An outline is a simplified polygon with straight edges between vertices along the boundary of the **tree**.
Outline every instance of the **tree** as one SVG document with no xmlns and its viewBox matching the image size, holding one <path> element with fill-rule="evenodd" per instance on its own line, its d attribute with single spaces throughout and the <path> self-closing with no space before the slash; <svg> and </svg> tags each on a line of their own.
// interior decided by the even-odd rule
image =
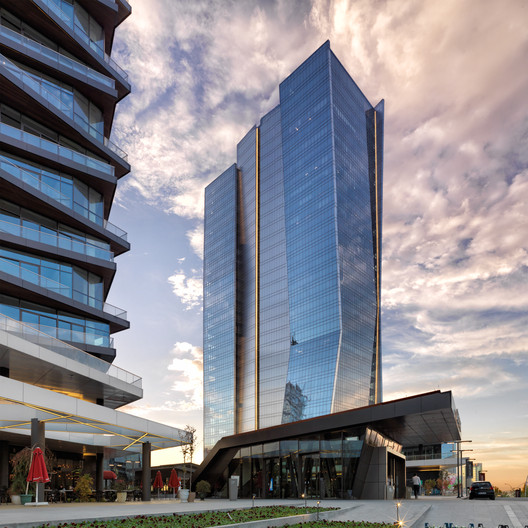
<svg viewBox="0 0 528 528">
<path fill-rule="evenodd" d="M 192 472 L 192 461 L 194 453 L 196 448 L 197 442 L 195 435 L 196 431 L 196 428 L 190 425 L 186 425 L 184 430 L 180 435 L 180 439 L 182 443 L 181 447 L 182 451 L 184 466 L 184 477 L 182 487 L 183 489 L 187 489 L 191 490 Z M 185 485 L 187 469 L 186 463 L 188 457 L 191 465 L 188 488 Z"/>
</svg>

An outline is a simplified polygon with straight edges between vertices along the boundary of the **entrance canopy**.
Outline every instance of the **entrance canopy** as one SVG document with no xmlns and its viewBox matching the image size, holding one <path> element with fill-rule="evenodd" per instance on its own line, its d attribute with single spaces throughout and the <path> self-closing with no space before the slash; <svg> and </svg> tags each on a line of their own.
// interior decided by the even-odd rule
<svg viewBox="0 0 528 528">
<path fill-rule="evenodd" d="M 12 443 L 26 444 L 25 437 L 31 436 L 31 420 L 35 418 L 45 424 L 46 444 L 53 449 L 53 445 L 68 445 L 69 450 L 80 451 L 89 446 L 95 451 L 101 451 L 104 447 L 141 453 L 143 443 L 150 442 L 152 450 L 183 445 L 186 434 L 182 430 L 88 402 L 69 396 L 26 384 L 9 378 L 2 378 L 0 389 L 0 440 L 7 440 Z"/>
<path fill-rule="evenodd" d="M 436 391 L 379 404 L 289 423 L 222 438 L 208 454 L 195 473 L 194 482 L 204 479 L 214 483 L 223 476 L 233 460 L 240 456 L 244 457 L 244 450 L 261 444 L 265 447 L 275 443 L 301 442 L 306 439 L 331 435 L 344 434 L 351 430 L 375 431 L 383 436 L 383 444 L 396 452 L 401 447 L 425 444 L 438 444 L 460 440 L 460 419 L 451 392 Z M 377 445 L 377 441 L 371 440 L 370 445 Z"/>
</svg>

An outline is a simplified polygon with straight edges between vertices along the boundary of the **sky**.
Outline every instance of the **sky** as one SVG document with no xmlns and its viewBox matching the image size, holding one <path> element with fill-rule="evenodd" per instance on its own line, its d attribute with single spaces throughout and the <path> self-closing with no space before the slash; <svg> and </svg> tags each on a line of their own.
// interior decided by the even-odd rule
<svg viewBox="0 0 528 528">
<path fill-rule="evenodd" d="M 521 486 L 528 475 L 528 36 L 528 3 L 524 0 L 406 0 L 269 0 L 132 0 L 132 14 L 116 31 L 112 57 L 129 72 L 133 92 L 117 106 L 113 138 L 128 154 L 132 170 L 119 185 L 110 221 L 127 231 L 133 250 L 117 259 L 118 270 L 108 301 L 127 310 L 131 329 L 115 335 L 118 365 L 143 377 L 144 399 L 125 408 L 128 412 L 178 427 L 195 426 L 199 439 L 197 462 L 201 461 L 202 407 L 202 314 L 203 188 L 236 160 L 236 146 L 245 133 L 279 102 L 278 84 L 326 40 L 372 104 L 385 99 L 382 296 L 383 381 L 384 401 L 439 389 L 452 391 L 462 422 L 462 434 L 467 455 L 483 463 L 488 479 L 505 490 Z M 153 463 L 171 462 L 178 453 L 154 454 Z"/>
</svg>

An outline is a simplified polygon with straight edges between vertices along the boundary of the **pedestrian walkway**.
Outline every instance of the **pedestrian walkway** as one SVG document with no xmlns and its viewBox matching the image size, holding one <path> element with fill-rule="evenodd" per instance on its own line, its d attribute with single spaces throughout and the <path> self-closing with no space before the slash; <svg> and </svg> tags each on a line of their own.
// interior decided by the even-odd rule
<svg viewBox="0 0 528 528">
<path fill-rule="evenodd" d="M 444 527 L 445 523 L 466 527 L 472 522 L 476 528 L 480 522 L 484 528 L 497 528 L 500 524 L 507 525 L 511 528 L 523 528 L 528 525 L 528 500 L 520 499 L 499 499 L 491 501 L 459 499 L 452 497 L 439 497 L 429 498 L 421 497 L 417 500 L 404 500 L 399 503 L 395 501 L 324 500 L 320 502 L 320 506 L 337 507 L 342 510 L 333 515 L 333 519 L 345 521 L 349 520 L 394 523 L 399 517 L 407 528 L 424 528 L 426 522 L 430 526 Z M 66 522 L 78 522 L 84 520 L 100 520 L 147 515 L 182 513 L 196 513 L 212 510 L 227 510 L 249 508 L 253 505 L 252 499 L 241 499 L 234 501 L 223 499 L 208 499 L 191 503 L 183 503 L 169 499 L 146 502 L 106 503 L 71 503 L 32 507 L 0 504 L 0 528 L 30 528 L 49 523 L 52 526 Z M 254 506 L 285 505 L 304 505 L 304 501 L 294 500 L 265 500 L 255 499 Z M 316 506 L 318 502 L 308 499 L 307 506 Z"/>
</svg>

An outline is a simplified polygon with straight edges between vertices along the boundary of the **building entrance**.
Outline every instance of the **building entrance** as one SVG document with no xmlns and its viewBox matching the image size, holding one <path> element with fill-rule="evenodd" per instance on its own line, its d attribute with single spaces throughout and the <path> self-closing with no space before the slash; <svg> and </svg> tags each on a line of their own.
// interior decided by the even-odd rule
<svg viewBox="0 0 528 528">
<path fill-rule="evenodd" d="M 300 487 L 306 498 L 318 498 L 321 496 L 319 488 L 324 487 L 324 481 L 321 483 L 321 464 L 320 455 L 317 453 L 310 453 L 302 456 L 301 461 L 302 472 L 301 473 L 303 480 L 302 484 Z"/>
</svg>

